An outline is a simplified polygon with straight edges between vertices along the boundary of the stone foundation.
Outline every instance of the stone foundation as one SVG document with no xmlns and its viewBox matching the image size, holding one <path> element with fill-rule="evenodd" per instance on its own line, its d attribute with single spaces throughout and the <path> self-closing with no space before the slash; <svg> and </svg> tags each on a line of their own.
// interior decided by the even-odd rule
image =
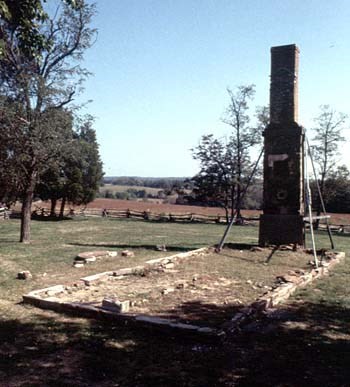
<svg viewBox="0 0 350 387">
<path fill-rule="evenodd" d="M 177 334 L 211 340 L 225 336 L 226 332 L 234 332 L 238 330 L 245 324 L 262 315 L 275 306 L 286 301 L 299 287 L 305 286 L 314 280 L 328 274 L 329 269 L 345 257 L 345 253 L 325 253 L 321 268 L 306 270 L 293 270 L 277 278 L 281 284 L 257 299 L 248 306 L 244 307 L 220 328 L 212 328 L 183 323 L 164 318 L 132 313 L 124 313 L 121 307 L 119 311 L 115 309 L 95 306 L 78 302 L 68 302 L 59 300 L 58 295 L 71 287 L 62 285 L 58 285 L 43 289 L 33 291 L 23 296 L 23 302 L 45 309 L 49 309 L 61 313 L 66 313 L 82 317 L 107 320 L 119 325 L 140 328 L 148 328 L 152 330 L 161 331 L 167 334 Z M 82 278 L 71 286 L 83 287 L 113 278 L 119 278 L 123 276 L 133 276 L 151 268 L 164 267 L 184 258 L 189 258 L 207 253 L 209 248 L 204 248 L 168 257 L 147 261 L 145 265 L 121 269 L 114 271 L 106 272 Z"/>
</svg>

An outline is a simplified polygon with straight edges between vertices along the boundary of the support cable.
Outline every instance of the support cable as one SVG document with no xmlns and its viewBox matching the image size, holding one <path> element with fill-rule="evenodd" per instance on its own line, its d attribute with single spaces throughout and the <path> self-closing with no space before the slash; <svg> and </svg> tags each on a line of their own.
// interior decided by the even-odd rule
<svg viewBox="0 0 350 387">
<path fill-rule="evenodd" d="M 313 226 L 312 207 L 312 201 L 310 185 L 309 177 L 308 172 L 308 164 L 307 157 L 308 159 L 307 153 L 305 148 L 304 150 L 304 155 L 305 177 L 306 186 L 305 193 L 305 199 L 308 210 L 310 228 L 312 245 L 313 254 L 316 268 L 319 266 L 318 261 L 316 250 L 314 232 Z"/>
<path fill-rule="evenodd" d="M 335 249 L 335 245 L 333 239 L 330 227 L 329 222 L 327 215 L 323 198 L 319 183 L 317 176 L 315 167 L 312 154 L 311 148 L 309 144 L 308 138 L 305 136 L 308 152 L 310 159 L 317 188 L 320 201 L 322 207 L 322 211 L 324 216 L 325 221 L 326 219 L 326 225 L 328 234 L 330 241 L 332 250 L 333 249 Z"/>
<path fill-rule="evenodd" d="M 253 170 L 248 179 L 248 181 L 243 191 L 239 201 L 236 206 L 239 207 L 251 183 L 253 177 L 255 173 L 261 158 L 264 152 L 264 147 L 263 147 L 255 164 Z M 229 223 L 219 244 L 215 250 L 219 254 L 222 249 L 228 234 L 234 222 L 235 217 L 237 213 L 237 209 L 236 209 L 233 214 L 230 223 Z"/>
</svg>

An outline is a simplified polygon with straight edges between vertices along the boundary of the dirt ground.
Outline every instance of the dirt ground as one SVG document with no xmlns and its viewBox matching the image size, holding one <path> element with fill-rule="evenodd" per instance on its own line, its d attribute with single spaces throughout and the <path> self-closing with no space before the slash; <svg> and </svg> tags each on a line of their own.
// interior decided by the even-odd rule
<svg viewBox="0 0 350 387">
<path fill-rule="evenodd" d="M 265 249 L 261 251 L 239 250 L 226 248 L 221 255 L 212 253 L 189 258 L 175 264 L 171 262 L 156 270 L 145 271 L 140 275 L 127 276 L 123 277 L 111 276 L 104 281 L 80 288 L 68 287 L 66 292 L 58 296 L 61 301 L 76 302 L 101 307 L 103 298 L 130 302 L 130 314 L 144 314 L 171 319 L 175 321 L 203 326 L 218 327 L 230 319 L 241 306 L 249 304 L 277 285 L 276 276 L 285 274 L 289 270 L 299 268 L 306 268 L 310 256 L 302 252 L 276 251 L 271 261 L 271 249 Z"/>
</svg>

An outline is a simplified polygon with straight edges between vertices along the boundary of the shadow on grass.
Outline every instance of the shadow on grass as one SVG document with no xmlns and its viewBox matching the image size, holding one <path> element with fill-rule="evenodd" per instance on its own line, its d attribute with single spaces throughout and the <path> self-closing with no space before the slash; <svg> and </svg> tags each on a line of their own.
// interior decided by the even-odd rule
<svg viewBox="0 0 350 387">
<path fill-rule="evenodd" d="M 169 319 L 180 320 L 181 322 L 195 325 L 211 327 L 220 329 L 221 326 L 229 321 L 242 307 L 242 305 L 236 305 L 230 304 L 224 305 L 220 305 L 198 301 L 188 301 L 190 302 L 185 302 L 170 310 L 165 311 L 160 317 Z"/>
<path fill-rule="evenodd" d="M 297 304 L 276 311 L 275 315 L 259 323 L 255 322 L 247 326 L 244 332 L 231 338 L 226 348 L 229 355 L 229 360 L 225 385 L 230 386 L 248 387 L 257 386 L 261 387 L 270 386 L 277 386 L 300 387 L 304 386 L 313 387 L 325 386 L 332 387 L 348 386 L 350 381 L 350 310 L 337 305 L 305 303 L 301 306 Z"/>
<path fill-rule="evenodd" d="M 4 239 L 0 238 L 0 243 L 7 244 L 19 244 L 20 242 L 19 243 L 19 238 L 15 239 Z"/>
<path fill-rule="evenodd" d="M 156 251 L 156 245 L 152 244 L 133 244 L 111 243 L 86 243 L 76 242 L 72 242 L 67 244 L 69 244 L 69 245 L 85 247 L 89 247 L 102 248 L 100 247 L 109 248 L 122 248 L 129 249 L 127 248 L 134 249 L 141 248 L 143 249 Z M 185 252 L 202 247 L 203 247 L 203 244 L 197 244 L 199 245 L 194 245 L 186 247 L 182 246 L 172 246 L 166 245 L 166 250 L 168 251 L 181 252 Z"/>
<path fill-rule="evenodd" d="M 314 387 L 325 386 L 348 386 L 350 378 L 349 310 L 336 305 L 304 303 L 277 310 L 270 317 L 260 321 L 254 321 L 241 332 L 227 337 L 223 345 L 207 344 L 167 336 L 148 329 L 131 330 L 127 327 L 119 327 L 110 322 L 68 318 L 52 313 L 33 315 L 33 322 L 22 323 L 18 320 L 0 320 L 0 384 L 8 386 L 16 385 L 61 386 L 71 385 L 82 386 L 236 386 L 242 387 L 262 386 Z M 185 314 L 191 322 L 208 321 L 209 315 L 231 316 L 232 309 L 228 306 L 223 307 L 197 302 L 180 304 L 177 310 Z"/>
<path fill-rule="evenodd" d="M 69 221 L 73 220 L 72 217 L 64 216 L 65 217 L 53 216 L 46 216 L 36 215 L 32 215 L 31 219 L 33 220 L 47 222 L 54 222 Z"/>
<path fill-rule="evenodd" d="M 259 246 L 257 244 L 239 243 L 225 243 L 224 248 L 227 248 L 235 250 L 249 250 L 253 248 L 251 247 L 255 247 Z"/>
<path fill-rule="evenodd" d="M 34 316 L 35 322 L 23 323 L 17 320 L 0 321 L 0 386 L 22 386 L 114 386 L 215 386 L 223 359 L 218 350 L 212 346 L 202 345 L 199 352 L 196 342 L 185 341 L 180 338 L 165 337 L 149 330 L 130 331 L 127 327 L 117 327 L 111 323 L 89 320 L 84 323 L 68 318 L 56 320 L 55 313 L 52 317 Z M 211 367 L 207 367 L 209 360 Z"/>
<path fill-rule="evenodd" d="M 336 305 L 304 304 L 300 306 L 296 305 L 290 309 L 281 309 L 271 318 L 250 324 L 244 331 L 230 338 L 224 346 L 205 345 L 164 336 L 149 330 L 130 330 L 126 327 L 117 327 L 111 323 L 89 320 L 84 324 L 77 320 L 65 318 L 63 322 L 54 314 L 50 317 L 36 316 L 33 323 L 22 323 L 17 320 L 0 321 L 0 384 L 5 385 L 30 385 L 61 386 L 68 385 L 85 386 L 192 386 L 286 386 L 291 387 L 348 386 L 350 378 L 349 310 Z M 185 303 L 178 308 L 194 320 L 207 318 L 206 313 L 231 314 L 230 308 L 197 303 Z"/>
</svg>

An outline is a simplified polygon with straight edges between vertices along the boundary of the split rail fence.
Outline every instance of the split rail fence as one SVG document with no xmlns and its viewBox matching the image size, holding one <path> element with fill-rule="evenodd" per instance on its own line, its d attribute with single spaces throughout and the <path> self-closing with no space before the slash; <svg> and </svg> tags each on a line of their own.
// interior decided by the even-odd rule
<svg viewBox="0 0 350 387">
<path fill-rule="evenodd" d="M 76 216 L 95 217 L 117 218 L 134 219 L 154 221 L 175 222 L 187 222 L 210 223 L 226 223 L 226 215 L 207 215 L 195 213 L 157 213 L 149 211 L 137 211 L 128 209 L 124 210 L 108 209 L 100 209 L 86 208 L 84 209 L 71 209 L 65 210 L 64 215 L 70 217 Z M 32 216 L 34 218 L 46 217 L 50 216 L 50 211 L 46 208 L 38 208 L 33 211 Z M 243 217 L 244 222 L 257 222 L 260 217 Z M 11 211 L 11 218 L 20 218 L 20 211 Z"/>
<path fill-rule="evenodd" d="M 87 208 L 83 209 L 68 209 L 64 212 L 64 216 L 70 217 L 74 216 L 97 217 L 133 219 L 152 221 L 168 222 L 197 223 L 209 223 L 226 224 L 226 216 L 222 215 L 207 215 L 195 213 L 157 213 L 149 211 L 137 211 L 128 209 L 124 210 L 108 209 L 100 209 Z M 331 230 L 340 234 L 344 233 L 346 234 L 350 233 L 350 225 L 343 225 L 331 224 Z M 38 208 L 32 213 L 33 218 L 48 217 L 50 214 L 49 209 L 45 208 Z M 259 216 L 254 217 L 243 217 L 242 219 L 244 224 L 257 224 L 259 221 Z M 20 218 L 20 211 L 10 211 L 9 214 L 11 218 Z M 319 229 L 326 229 L 326 224 L 319 223 Z"/>
</svg>

